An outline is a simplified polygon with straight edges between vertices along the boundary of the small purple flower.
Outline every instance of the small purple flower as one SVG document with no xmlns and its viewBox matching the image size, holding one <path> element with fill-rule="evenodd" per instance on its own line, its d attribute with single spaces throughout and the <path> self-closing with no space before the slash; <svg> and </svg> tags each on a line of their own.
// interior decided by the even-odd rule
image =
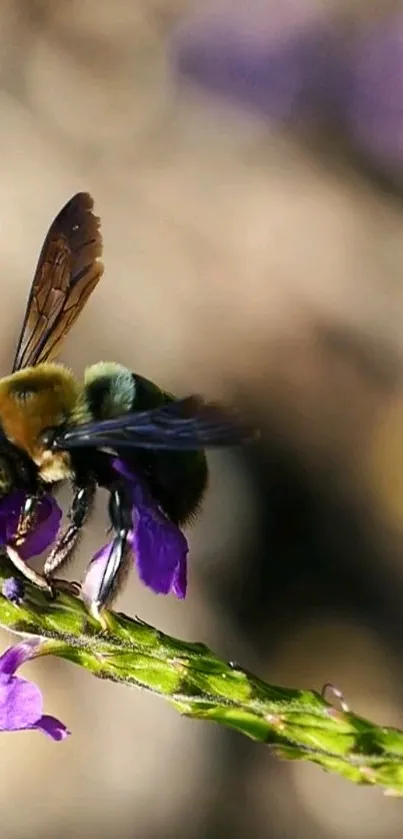
<svg viewBox="0 0 403 839">
<path fill-rule="evenodd" d="M 42 714 L 42 696 L 38 687 L 32 683 L 15 675 L 16 671 L 22 664 L 38 655 L 41 642 L 38 637 L 29 641 L 24 641 L 6 650 L 0 657 L 0 731 L 35 730 L 41 731 L 56 741 L 64 740 L 70 733 L 64 725 L 54 717 Z"/>
<path fill-rule="evenodd" d="M 112 460 L 114 469 L 126 478 L 128 488 L 131 494 L 133 528 L 129 536 L 129 541 L 141 581 L 159 595 L 172 593 L 182 599 L 186 596 L 187 578 L 187 565 L 188 543 L 180 528 L 168 519 L 153 499 L 147 485 L 138 477 L 119 459 Z M 82 594 L 86 600 L 93 600 L 110 553 L 111 544 L 107 544 L 96 553 L 91 562 L 82 587 Z"/>
<path fill-rule="evenodd" d="M 36 522 L 27 535 L 23 543 L 18 549 L 20 557 L 25 560 L 40 554 L 54 542 L 59 529 L 62 513 L 52 495 L 46 495 L 40 500 L 36 512 Z M 26 493 L 18 489 L 0 501 L 0 546 L 11 543 L 16 533 L 21 511 L 26 498 Z"/>
<path fill-rule="evenodd" d="M 11 602 L 16 605 L 20 605 L 22 603 L 24 595 L 24 584 L 22 579 L 14 577 L 10 577 L 5 580 L 2 586 L 2 595 Z"/>
</svg>

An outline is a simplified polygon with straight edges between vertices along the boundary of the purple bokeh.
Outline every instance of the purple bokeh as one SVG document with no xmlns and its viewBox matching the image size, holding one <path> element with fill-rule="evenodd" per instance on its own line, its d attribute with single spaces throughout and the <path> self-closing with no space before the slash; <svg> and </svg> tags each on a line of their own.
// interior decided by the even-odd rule
<svg viewBox="0 0 403 839">
<path fill-rule="evenodd" d="M 348 83 L 345 106 L 345 124 L 355 144 L 383 167 L 396 169 L 403 165 L 403 11 L 380 20 L 376 20 L 363 26 L 351 46 L 348 57 Z"/>
<path fill-rule="evenodd" d="M 171 55 L 176 77 L 198 85 L 227 101 L 255 110 L 272 125 L 288 122 L 292 124 L 327 121 L 348 138 L 356 148 L 385 170 L 397 170 L 403 166 L 403 10 L 370 17 L 350 28 L 328 10 L 321 10 L 307 0 L 287 0 L 283 3 L 258 0 L 252 3 L 238 3 L 234 0 L 216 0 L 203 6 L 201 11 L 191 12 L 177 28 L 172 39 Z"/>
<path fill-rule="evenodd" d="M 239 104 L 252 107 L 273 122 L 299 119 L 313 113 L 335 73 L 332 20 L 328 13 L 319 12 L 311 3 L 290 1 L 282 3 L 258 2 L 251 4 L 237 3 L 231 0 L 204 5 L 203 12 L 191 15 L 177 28 L 172 41 L 172 53 L 174 66 L 179 76 L 196 83 Z"/>
</svg>

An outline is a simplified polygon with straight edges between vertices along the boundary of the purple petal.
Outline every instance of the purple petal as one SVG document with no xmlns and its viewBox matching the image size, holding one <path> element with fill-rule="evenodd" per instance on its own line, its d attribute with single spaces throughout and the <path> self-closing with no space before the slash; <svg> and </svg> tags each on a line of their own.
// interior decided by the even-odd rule
<svg viewBox="0 0 403 839">
<path fill-rule="evenodd" d="M 143 507 L 137 509 L 137 518 L 133 538 L 133 547 L 140 579 L 156 593 L 167 594 L 172 592 L 182 599 L 186 593 L 186 559 L 188 551 L 188 544 L 185 537 L 178 527 L 167 519 L 157 508 Z"/>
<path fill-rule="evenodd" d="M 12 676 L 20 666 L 28 660 L 35 656 L 41 643 L 40 638 L 34 638 L 20 643 L 7 649 L 0 657 L 0 676 Z"/>
<path fill-rule="evenodd" d="M 133 472 L 129 465 L 119 458 L 114 458 L 112 461 L 112 465 L 115 470 L 127 480 L 127 485 L 130 490 L 132 499 L 133 507 L 156 507 L 155 501 L 153 499 L 149 488 L 144 480 Z"/>
<path fill-rule="evenodd" d="M 55 500 L 52 496 L 46 496 L 39 504 L 37 512 L 37 519 L 34 527 L 28 534 L 19 550 L 20 555 L 24 560 L 40 554 L 54 543 L 59 529 L 62 512 Z"/>
<path fill-rule="evenodd" d="M 14 535 L 17 528 L 19 518 L 22 506 L 26 497 L 25 493 L 21 491 L 16 491 L 0 500 L 0 543 L 4 544 L 8 542 L 10 538 Z"/>
<path fill-rule="evenodd" d="M 87 570 L 81 586 L 81 595 L 85 602 L 89 603 L 93 603 L 97 601 L 99 591 L 102 578 L 109 556 L 111 548 L 111 542 L 99 549 L 92 558 Z"/>
<path fill-rule="evenodd" d="M 131 483 L 134 483 L 136 480 L 136 475 L 128 464 L 123 460 L 119 458 L 113 458 L 111 464 L 114 470 L 116 471 L 124 477 Z"/>
<path fill-rule="evenodd" d="M 11 676 L 4 683 L 0 682 L 0 731 L 11 731 L 27 729 L 33 727 L 40 717 L 42 713 L 42 696 L 38 687 L 32 683 L 24 679 L 15 676 Z"/>
<path fill-rule="evenodd" d="M 54 542 L 59 529 L 62 512 L 52 496 L 47 495 L 38 503 L 36 524 L 28 534 L 19 550 L 20 555 L 24 560 L 40 554 Z M 26 492 L 16 491 L 0 501 L 0 544 L 5 544 L 11 542 L 15 535 L 17 528 L 22 507 L 26 498 Z"/>
<path fill-rule="evenodd" d="M 143 583 L 159 594 L 173 593 L 179 598 L 185 598 L 186 592 L 188 542 L 179 527 L 169 520 L 155 502 L 146 483 L 132 472 L 129 466 L 123 461 L 117 458 L 112 461 L 113 468 L 126 478 L 132 495 L 133 511 L 133 531 L 132 544 L 139 575 Z"/>
<path fill-rule="evenodd" d="M 3 582 L 2 589 L 2 595 L 11 602 L 16 605 L 20 605 L 22 603 L 24 595 L 24 586 L 23 581 L 19 578 L 14 577 L 10 577 Z"/>
<path fill-rule="evenodd" d="M 183 554 L 179 561 L 178 565 L 175 579 L 173 583 L 172 590 L 173 594 L 180 599 L 184 599 L 186 597 L 187 585 L 187 567 L 186 554 Z"/>
<path fill-rule="evenodd" d="M 60 741 L 66 739 L 71 733 L 66 727 L 66 726 L 57 719 L 48 715 L 43 715 L 32 727 L 42 732 L 56 741 Z"/>
<path fill-rule="evenodd" d="M 14 675 L 19 666 L 36 655 L 41 644 L 41 639 L 34 638 L 7 649 L 0 658 L 0 731 L 11 731 L 37 729 L 42 731 L 56 740 L 64 739 L 69 733 L 64 725 L 55 718 L 42 715 L 42 697 L 41 692 L 35 684 Z"/>
</svg>

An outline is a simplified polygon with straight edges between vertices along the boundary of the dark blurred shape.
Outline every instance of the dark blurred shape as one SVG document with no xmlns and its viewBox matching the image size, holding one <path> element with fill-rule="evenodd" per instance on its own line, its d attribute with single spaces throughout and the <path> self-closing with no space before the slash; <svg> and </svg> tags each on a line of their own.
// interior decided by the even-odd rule
<svg viewBox="0 0 403 839">
<path fill-rule="evenodd" d="M 346 325 L 340 326 L 330 323 L 321 323 L 316 328 L 317 341 L 321 343 L 325 351 L 342 360 L 367 381 L 380 389 L 381 394 L 390 392 L 391 387 L 400 381 L 402 376 L 400 355 L 385 338 L 382 342 L 377 338 L 361 333 Z"/>
<path fill-rule="evenodd" d="M 400 649 L 395 630 L 401 631 L 401 621 L 397 612 L 391 611 L 391 592 L 384 590 L 381 584 L 382 568 L 377 562 L 378 547 L 363 526 L 364 507 L 341 490 L 336 477 L 339 468 L 331 460 L 311 466 L 278 434 L 274 433 L 253 453 L 244 453 L 256 484 L 256 494 L 260 501 L 260 527 L 245 557 L 243 570 L 237 569 L 235 577 L 227 579 L 226 591 L 221 594 L 255 649 L 268 654 L 268 629 L 270 636 L 270 649 L 276 646 L 273 640 L 289 629 L 317 615 L 323 617 L 324 613 L 354 617 L 369 625 Z"/>
<path fill-rule="evenodd" d="M 349 694 L 351 689 L 350 650 L 343 647 L 343 638 L 350 638 L 354 657 L 354 633 L 350 630 L 342 633 L 342 627 L 356 626 L 357 638 L 369 638 L 368 650 L 371 655 L 371 638 L 378 639 L 381 649 L 389 655 L 393 649 L 395 665 L 400 673 L 402 665 L 401 644 L 402 622 L 399 608 L 400 594 L 394 596 L 379 559 L 379 543 L 374 541 L 365 521 L 367 510 L 339 487 L 336 474 L 343 465 L 324 461 L 319 468 L 305 458 L 273 428 L 260 447 L 241 453 L 245 468 L 250 471 L 260 503 L 259 525 L 241 568 L 237 568 L 220 590 L 215 583 L 215 595 L 220 601 L 220 608 L 230 614 L 256 657 L 254 668 L 260 675 L 273 679 L 279 651 L 287 650 L 286 639 L 298 637 L 311 623 L 315 649 L 310 649 L 308 637 L 297 650 L 303 658 L 299 663 L 296 656 L 289 670 L 299 669 L 300 686 L 322 689 L 320 681 L 312 683 L 309 678 L 309 661 L 325 679 L 334 677 L 335 658 L 332 646 L 320 652 L 322 631 L 326 635 L 326 623 L 335 624 L 334 644 L 341 644 L 345 675 L 340 687 Z M 224 822 L 229 835 L 239 839 L 251 834 L 249 819 L 253 819 L 253 809 L 245 816 L 245 791 L 253 778 L 259 759 L 264 767 L 265 794 L 270 803 L 271 819 L 257 835 L 278 839 L 283 836 L 305 836 L 303 803 L 294 801 L 295 812 L 301 819 L 301 832 L 287 831 L 285 818 L 280 826 L 277 820 L 279 809 L 276 799 L 276 777 L 286 783 L 286 768 L 269 755 L 258 755 L 248 741 L 220 732 L 219 737 L 222 742 L 221 759 L 225 767 L 205 815 L 207 827 L 201 836 L 224 836 Z M 356 662 L 357 679 L 362 691 L 361 703 L 365 703 L 365 693 L 370 685 L 376 693 L 376 676 L 368 675 L 369 663 L 365 658 Z M 326 837 L 330 834 L 316 826 L 316 836 Z M 333 823 L 330 811 L 326 822 Z M 393 836 L 390 827 L 384 835 Z M 346 812 L 345 823 L 350 823 Z"/>
</svg>

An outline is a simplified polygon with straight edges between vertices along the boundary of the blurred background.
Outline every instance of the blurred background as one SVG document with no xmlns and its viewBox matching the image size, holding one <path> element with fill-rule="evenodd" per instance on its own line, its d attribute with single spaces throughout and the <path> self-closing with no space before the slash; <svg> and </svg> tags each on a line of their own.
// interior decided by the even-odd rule
<svg viewBox="0 0 403 839">
<path fill-rule="evenodd" d="M 117 607 L 186 639 L 203 641 L 273 683 L 320 690 L 325 681 L 337 684 L 354 710 L 382 724 L 403 725 L 403 4 L 386 0 L 74 0 L 0 0 L 0 211 L 2 376 L 9 371 L 31 279 L 47 228 L 62 205 L 78 190 L 91 190 L 102 219 L 106 274 L 66 344 L 63 359 L 78 373 L 98 359 L 118 360 L 180 395 L 194 390 L 233 402 L 262 428 L 262 442 L 251 450 L 211 456 L 211 486 L 202 517 L 192 530 L 189 593 L 185 603 L 153 596 L 133 576 Z M 126 839 L 221 839 L 400 838 L 402 805 L 375 790 L 355 787 L 312 766 L 278 762 L 267 749 L 220 728 L 182 719 L 158 698 L 96 680 L 68 663 L 48 660 L 24 668 L 42 686 L 46 711 L 62 718 L 74 735 L 58 746 L 35 733 L 2 735 L 0 753 L 2 838 L 88 837 Z M 72 576 L 76 577 L 104 538 L 104 500 L 102 496 Z"/>
</svg>

